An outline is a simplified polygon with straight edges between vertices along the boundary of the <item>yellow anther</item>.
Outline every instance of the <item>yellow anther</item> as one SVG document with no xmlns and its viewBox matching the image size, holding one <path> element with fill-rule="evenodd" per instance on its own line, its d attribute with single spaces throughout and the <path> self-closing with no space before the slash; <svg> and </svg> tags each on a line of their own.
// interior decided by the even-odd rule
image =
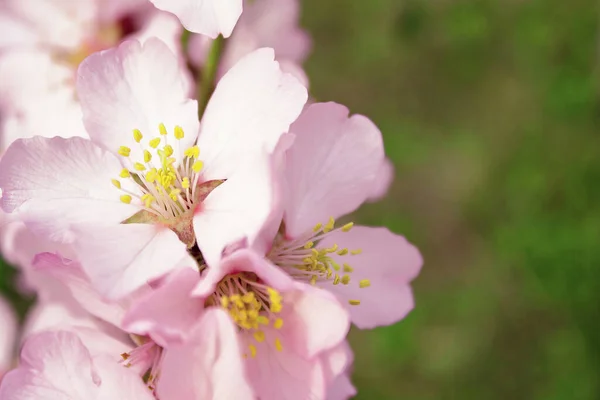
<svg viewBox="0 0 600 400">
<path fill-rule="evenodd" d="M 253 337 L 254 337 L 256 341 L 260 343 L 264 341 L 265 337 L 265 335 L 263 331 L 257 330 L 259 331 L 254 332 Z"/>
<path fill-rule="evenodd" d="M 256 347 L 254 345 L 250 344 L 249 346 L 250 352 L 252 358 L 256 357 L 257 351 Z"/>
<path fill-rule="evenodd" d="M 359 281 L 359 287 L 361 288 L 365 288 L 370 286 L 370 280 L 368 279 L 364 279 Z"/>
<path fill-rule="evenodd" d="M 343 267 L 344 272 L 346 272 L 350 273 L 354 271 L 352 267 L 349 264 L 345 263 L 344 262 Z"/>
<path fill-rule="evenodd" d="M 131 150 L 131 149 L 125 146 L 120 146 L 118 152 L 118 154 L 124 157 L 129 157 Z"/>
<path fill-rule="evenodd" d="M 362 304 L 360 300 L 349 300 L 348 302 L 349 304 L 354 306 Z"/>
<path fill-rule="evenodd" d="M 334 270 L 337 271 L 341 270 L 340 269 L 340 265 L 337 263 L 333 261 L 331 261 L 331 265 L 332 265 Z"/>
<path fill-rule="evenodd" d="M 281 352 L 283 349 L 283 347 L 279 338 L 276 338 L 275 341 L 275 346 L 277 350 L 277 351 Z"/>
<path fill-rule="evenodd" d="M 329 221 L 328 222 L 323 229 L 323 232 L 326 233 L 331 232 L 329 231 L 333 230 L 335 223 L 335 221 L 333 217 L 330 217 Z"/>
<path fill-rule="evenodd" d="M 242 301 L 247 304 L 253 303 L 255 299 L 255 296 L 253 292 L 248 292 L 242 296 Z"/>
<path fill-rule="evenodd" d="M 238 314 L 237 314 L 239 321 L 244 322 L 242 321 L 247 321 L 248 317 L 247 313 L 246 311 L 242 309 L 243 310 L 239 310 Z"/>
<path fill-rule="evenodd" d="M 164 154 L 167 158 L 173 155 L 174 151 L 172 146 L 167 144 L 167 145 L 164 146 Z"/>
<path fill-rule="evenodd" d="M 334 278 L 333 283 L 335 285 L 339 284 L 340 280 L 340 278 L 338 274 L 336 274 Z"/>
<path fill-rule="evenodd" d="M 143 136 L 140 130 L 138 129 L 134 129 L 133 132 L 133 136 L 135 141 L 138 143 L 142 140 Z"/>
<path fill-rule="evenodd" d="M 123 195 L 120 197 L 120 201 L 126 204 L 130 204 L 132 199 L 133 198 L 129 195 Z"/>
<path fill-rule="evenodd" d="M 183 129 L 179 126 L 175 126 L 174 131 L 174 135 L 177 140 L 184 138 L 184 133 Z"/>
<path fill-rule="evenodd" d="M 188 189 L 190 186 L 190 181 L 188 177 L 184 177 L 182 180 L 182 186 L 184 189 Z"/>
<path fill-rule="evenodd" d="M 341 229 L 343 232 L 347 232 L 351 230 L 354 225 L 354 224 L 355 223 L 351 222 L 347 224 L 342 227 Z"/>
<path fill-rule="evenodd" d="M 160 135 L 166 136 L 168 132 L 164 124 L 162 123 L 161 122 L 158 126 Z"/>
<path fill-rule="evenodd" d="M 341 250 L 336 253 L 341 256 L 343 256 L 347 254 L 349 253 L 347 252 L 349 252 L 347 248 L 345 248 Z"/>
<path fill-rule="evenodd" d="M 227 308 L 229 304 L 229 298 L 225 296 L 223 298 L 222 296 L 220 300 L 222 308 Z"/>
<path fill-rule="evenodd" d="M 273 324 L 273 327 L 276 329 L 281 329 L 283 325 L 283 319 L 279 318 L 277 318 Z"/>
<path fill-rule="evenodd" d="M 155 199 L 151 194 L 147 193 L 141 197 L 141 198 L 144 203 L 146 208 L 150 208 L 151 204 L 153 203 Z"/>
<path fill-rule="evenodd" d="M 351 279 L 349 275 L 345 275 L 341 278 L 341 282 L 345 285 L 349 284 L 350 280 Z"/>
<path fill-rule="evenodd" d="M 155 181 L 158 175 L 158 170 L 157 172 L 156 168 L 152 168 L 146 175 L 145 177 L 147 182 L 152 183 Z"/>
<path fill-rule="evenodd" d="M 144 150 L 144 161 L 145 163 L 149 163 L 150 162 L 152 158 L 152 154 L 147 150 Z"/>
<path fill-rule="evenodd" d="M 122 169 L 119 175 L 122 178 L 129 178 L 131 175 L 128 169 L 124 168 L 125 169 Z"/>
<path fill-rule="evenodd" d="M 200 153 L 198 146 L 194 146 L 185 150 L 184 153 L 185 156 L 191 158 L 198 158 Z"/>
<path fill-rule="evenodd" d="M 314 231 L 315 233 L 321 230 L 322 226 L 322 223 L 318 223 L 318 225 L 317 223 L 313 229 L 313 233 Z"/>
<path fill-rule="evenodd" d="M 267 325 L 269 324 L 269 320 L 268 317 L 261 315 L 257 317 L 257 322 L 262 325 Z"/>
<path fill-rule="evenodd" d="M 202 170 L 203 166 L 203 161 L 199 160 L 192 165 L 192 170 L 196 173 L 200 172 Z"/>
<path fill-rule="evenodd" d="M 134 169 L 136 169 L 138 171 L 145 171 L 146 169 L 146 167 L 142 164 L 138 162 L 134 163 Z"/>
<path fill-rule="evenodd" d="M 314 242 L 310 241 L 311 242 L 307 242 L 304 246 L 305 249 L 309 249 L 313 247 L 314 246 Z"/>
<path fill-rule="evenodd" d="M 357 255 L 362 253 L 362 249 L 354 249 L 356 250 L 352 250 L 349 252 L 353 255 Z"/>
<path fill-rule="evenodd" d="M 113 185 L 119 189 L 121 189 L 121 185 L 120 181 L 119 181 L 116 179 L 112 179 L 111 181 Z"/>
<path fill-rule="evenodd" d="M 155 138 L 149 141 L 149 143 L 150 147 L 156 149 L 159 145 L 161 141 L 161 139 L 159 138 Z"/>
<path fill-rule="evenodd" d="M 174 201 L 176 201 L 178 197 L 178 196 L 181 192 L 181 190 L 179 189 L 174 189 L 169 193 L 169 197 Z"/>
<path fill-rule="evenodd" d="M 282 306 L 281 303 L 271 303 L 270 307 L 270 311 L 274 313 L 278 313 L 282 310 Z"/>
<path fill-rule="evenodd" d="M 335 244 L 330 248 L 326 248 L 324 249 L 326 253 L 333 253 L 337 251 L 338 247 L 338 246 L 339 245 Z"/>
<path fill-rule="evenodd" d="M 317 280 L 317 276 L 315 275 L 313 275 L 310 280 L 310 284 L 314 286 L 315 285 L 316 285 Z"/>
</svg>

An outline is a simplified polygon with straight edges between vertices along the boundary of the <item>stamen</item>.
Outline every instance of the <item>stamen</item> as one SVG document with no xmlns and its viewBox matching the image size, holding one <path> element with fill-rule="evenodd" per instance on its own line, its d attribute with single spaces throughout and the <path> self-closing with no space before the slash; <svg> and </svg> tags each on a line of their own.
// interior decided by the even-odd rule
<svg viewBox="0 0 600 400">
<path fill-rule="evenodd" d="M 158 125 L 160 135 L 166 136 L 168 133 L 166 128 L 164 124 L 162 123 L 160 123 L 159 126 Z"/>
<path fill-rule="evenodd" d="M 124 157 L 129 157 L 130 155 L 131 149 L 128 147 L 124 146 L 120 146 L 119 151 L 118 149 L 118 154 Z"/>
<path fill-rule="evenodd" d="M 121 185 L 120 181 L 119 181 L 116 179 L 112 179 L 111 181 L 113 185 L 119 189 L 121 189 Z"/>
<path fill-rule="evenodd" d="M 126 204 L 130 204 L 132 200 L 132 197 L 129 195 L 122 195 L 120 198 L 121 202 L 125 203 Z"/>
<path fill-rule="evenodd" d="M 354 306 L 362 304 L 360 300 L 349 300 L 348 302 L 349 304 Z"/>
<path fill-rule="evenodd" d="M 359 281 L 359 287 L 361 288 L 365 288 L 370 286 L 370 280 L 368 279 L 364 279 Z"/>
<path fill-rule="evenodd" d="M 156 149 L 159 145 L 161 141 L 161 139 L 159 138 L 154 138 L 149 141 L 149 146 L 154 149 Z"/>
<path fill-rule="evenodd" d="M 133 134 L 134 140 L 138 143 L 140 143 L 143 137 L 143 136 L 140 130 L 139 129 L 135 129 L 133 130 Z"/>
<path fill-rule="evenodd" d="M 184 138 L 184 133 L 183 129 L 179 126 L 175 126 L 174 131 L 174 135 L 177 140 L 180 140 Z"/>
</svg>

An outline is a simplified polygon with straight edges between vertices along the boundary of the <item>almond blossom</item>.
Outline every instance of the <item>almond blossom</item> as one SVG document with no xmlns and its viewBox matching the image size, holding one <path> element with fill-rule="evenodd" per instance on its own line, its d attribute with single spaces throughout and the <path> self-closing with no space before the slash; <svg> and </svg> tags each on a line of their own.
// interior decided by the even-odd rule
<svg viewBox="0 0 600 400">
<path fill-rule="evenodd" d="M 228 324 L 236 329 L 236 336 L 229 339 L 231 345 L 240 348 L 238 358 L 244 362 L 244 372 L 256 397 L 267 400 L 288 399 L 324 398 L 329 386 L 345 369 L 348 359 L 340 347 L 347 332 L 349 321 L 346 311 L 331 295 L 305 284 L 296 283 L 280 270 L 250 249 L 240 249 L 225 257 L 219 267 L 205 269 L 201 278 L 195 268 L 184 268 L 175 273 L 165 283 L 134 306 L 124 319 L 125 329 L 141 335 L 147 335 L 167 348 L 162 374 L 169 374 L 176 363 L 180 377 L 186 384 L 177 398 L 184 400 L 196 399 L 191 394 L 201 390 L 201 383 L 196 381 L 193 372 L 210 364 L 210 355 L 200 351 L 204 333 L 193 328 L 198 320 L 204 320 L 206 313 L 213 309 L 224 309 L 229 316 Z"/>
<path fill-rule="evenodd" d="M 108 400 L 120 398 L 131 400 L 148 400 L 155 399 L 138 375 L 115 362 L 108 355 L 99 355 L 93 356 L 74 332 L 58 331 L 40 333 L 32 336 L 26 341 L 21 353 L 19 367 L 5 375 L 0 386 L 0 399 L 23 400 L 65 398 L 75 399 Z"/>
<path fill-rule="evenodd" d="M 242 13 L 243 5 L 243 0 L 149 0 L 159 9 L 170 12 L 176 15 L 184 26 L 188 30 L 206 35 L 214 39 L 221 33 L 225 38 L 230 36 L 237 21 Z"/>
<path fill-rule="evenodd" d="M 7 371 L 11 368 L 13 361 L 13 354 L 15 347 L 17 328 L 17 322 L 15 314 L 4 298 L 0 297 L 0 325 L 3 327 L 0 331 L 0 381 L 6 371 Z"/>
<path fill-rule="evenodd" d="M 41 134 L 48 136 L 85 136 L 81 112 L 74 89 L 76 73 L 79 63 L 91 53 L 116 45 L 124 38 L 144 40 L 155 35 L 167 43 L 172 50 L 179 53 L 181 28 L 176 19 L 169 14 L 156 10 L 144 0 L 85 0 L 71 1 L 49 0 L 4 0 L 0 6 L 0 74 L 3 78 L 0 83 L 0 108 L 2 115 L 0 134 L 0 154 L 14 139 Z"/>
<path fill-rule="evenodd" d="M 413 307 L 413 298 L 409 283 L 419 272 L 422 260 L 418 250 L 401 236 L 392 233 L 386 228 L 375 228 L 356 226 L 352 223 L 336 226 L 335 219 L 355 210 L 381 186 L 380 181 L 389 179 L 379 174 L 386 168 L 381 134 L 375 125 L 365 117 L 358 115 L 349 117 L 347 108 L 334 103 L 317 103 L 308 107 L 289 130 L 297 136 L 294 145 L 288 150 L 285 167 L 282 208 L 283 226 L 270 247 L 267 257 L 296 280 L 329 290 L 349 309 L 353 323 L 360 328 L 368 328 L 395 323 L 404 317 Z M 270 232 L 280 227 L 276 219 L 265 229 Z"/>
<path fill-rule="evenodd" d="M 311 45 L 309 34 L 299 26 L 300 8 L 299 0 L 256 0 L 251 2 L 245 0 L 244 11 L 231 37 L 227 40 L 227 44 L 219 61 L 218 73 L 220 77 L 245 55 L 261 47 L 269 47 L 274 49 L 276 58 L 280 63 L 283 70 L 293 74 L 307 86 L 309 80 L 300 66 L 308 55 Z M 190 59 L 196 66 L 204 66 L 210 47 L 213 42 L 210 38 L 204 35 L 194 35 L 190 38 L 188 49 Z"/>
<path fill-rule="evenodd" d="M 91 55 L 80 67 L 77 87 L 87 132 L 92 140 L 35 137 L 14 142 L 0 162 L 0 187 L 3 191 L 2 208 L 7 212 L 14 212 L 34 233 L 59 243 L 72 243 L 86 273 L 101 293 L 114 298 L 121 297 L 169 271 L 197 244 L 209 265 L 218 261 L 225 244 L 257 233 L 271 209 L 272 195 L 269 153 L 300 112 L 307 98 L 306 89 L 293 77 L 281 72 L 271 50 L 262 48 L 244 58 L 222 78 L 208 104 L 200 127 L 196 116 L 197 102 L 187 98 L 185 80 L 175 55 L 158 39 L 150 39 L 143 45 L 136 41 L 125 41 L 119 47 Z"/>
</svg>

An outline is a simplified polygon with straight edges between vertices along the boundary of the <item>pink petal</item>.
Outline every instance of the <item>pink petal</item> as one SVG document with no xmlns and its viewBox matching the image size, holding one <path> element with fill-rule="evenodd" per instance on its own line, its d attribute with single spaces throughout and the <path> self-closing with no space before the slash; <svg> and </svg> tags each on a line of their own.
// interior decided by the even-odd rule
<svg viewBox="0 0 600 400">
<path fill-rule="evenodd" d="M 169 49 L 175 54 L 183 58 L 180 39 L 183 29 L 176 17 L 171 14 L 152 8 L 153 9 L 140 17 L 140 21 L 143 25 L 140 30 L 127 37 L 127 39 L 133 39 L 143 43 L 154 37 L 159 39 L 166 44 Z"/>
<path fill-rule="evenodd" d="M 208 265 L 213 266 L 217 265 L 225 248 L 237 241 L 246 238 L 251 246 L 259 235 L 267 222 L 271 220 L 276 200 L 275 173 L 274 169 L 275 159 L 281 156 L 271 156 L 263 150 L 255 159 L 248 162 L 240 168 L 223 183 L 209 194 L 194 217 L 194 230 L 197 243 Z"/>
<path fill-rule="evenodd" d="M 4 50 L 12 48 L 17 48 L 35 44 L 38 42 L 39 38 L 34 29 L 30 26 L 22 19 L 7 12 L 2 12 L 0 15 L 0 49 Z"/>
<path fill-rule="evenodd" d="M 274 49 L 277 61 L 280 61 L 282 70 L 294 74 L 306 87 L 308 82 L 300 65 L 306 58 L 312 45 L 309 35 L 299 27 L 299 0 L 259 0 L 251 2 L 246 1 L 244 11 L 232 35 L 228 41 L 219 65 L 219 75 L 221 76 L 245 56 L 258 48 L 269 47 Z M 211 41 L 204 35 L 193 35 L 188 47 L 192 60 L 196 65 L 203 66 Z M 286 66 L 294 65 L 287 70 Z"/>
<path fill-rule="evenodd" d="M 117 302 L 106 301 L 92 286 L 88 278 L 83 271 L 80 264 L 53 253 L 41 253 L 35 256 L 33 263 L 34 268 L 43 276 L 50 276 L 61 281 L 63 285 L 67 287 L 74 299 L 84 308 L 93 315 L 118 327 L 121 326 L 121 322 L 125 314 L 125 310 L 124 305 Z"/>
<path fill-rule="evenodd" d="M 246 370 L 250 381 L 258 398 L 266 400 L 290 400 L 323 399 L 325 395 L 326 385 L 324 365 L 319 357 L 309 360 L 287 348 L 285 338 L 281 339 L 283 350 L 278 352 L 274 344 L 275 336 L 266 329 L 265 333 L 266 339 L 258 348 L 256 357 L 246 357 Z"/>
<path fill-rule="evenodd" d="M 159 9 L 170 12 L 176 15 L 187 30 L 206 35 L 214 39 L 221 33 L 224 37 L 229 37 L 242 12 L 242 0 L 149 0 Z"/>
<path fill-rule="evenodd" d="M 88 225 L 103 226 L 109 224 L 116 224 L 134 214 L 138 208 L 133 205 L 124 204 L 119 200 L 120 192 L 111 184 L 111 179 L 117 177 L 121 169 L 119 161 L 112 155 L 102 150 L 89 141 L 78 138 L 65 139 L 36 137 L 31 139 L 18 140 L 7 151 L 0 162 L 0 185 L 3 195 L 1 200 L 2 208 L 8 212 L 18 211 L 21 219 L 36 233 L 55 241 L 72 242 L 75 238 L 73 229 L 75 225 Z"/>
<path fill-rule="evenodd" d="M 8 304 L 4 298 L 0 297 L 0 326 L 2 326 L 2 330 L 0 332 L 0 378 L 3 373 L 9 369 L 12 363 L 15 345 L 17 329 L 17 319 L 12 307 Z"/>
<path fill-rule="evenodd" d="M 230 41 L 230 47 L 226 48 L 232 64 L 250 51 L 244 51 L 252 45 L 257 46 L 249 50 L 254 50 L 259 47 L 268 47 L 273 48 L 278 59 L 297 63 L 301 63 L 308 55 L 311 44 L 310 38 L 307 33 L 299 27 L 300 11 L 300 0 L 257 0 L 247 5 L 236 29 Z"/>
<path fill-rule="evenodd" d="M 84 123 L 91 138 L 108 150 L 116 153 L 121 145 L 131 148 L 131 160 L 138 161 L 143 160 L 143 147 L 134 140 L 132 131 L 138 128 L 143 135 L 142 143 L 145 147 L 149 140 L 160 136 L 158 125 L 163 123 L 170 135 L 174 155 L 181 155 L 185 149 L 193 145 L 198 134 L 197 102 L 187 98 L 188 86 L 181 66 L 177 58 L 164 43 L 157 39 L 149 39 L 143 45 L 134 40 L 124 42 L 117 47 L 91 55 L 81 63 L 78 71 L 77 90 L 83 111 Z M 172 136 L 175 126 L 182 127 L 186 136 L 177 142 Z"/>
<path fill-rule="evenodd" d="M 361 249 L 362 254 L 339 256 L 333 253 L 332 257 L 341 265 L 346 262 L 353 268 L 353 272 L 349 274 L 351 279 L 348 285 L 341 284 L 335 285 L 329 283 L 320 285 L 333 293 L 337 296 L 341 303 L 347 306 L 353 323 L 359 328 L 364 329 L 393 324 L 405 317 L 414 305 L 412 293 L 409 283 L 418 275 L 423 262 L 422 258 L 417 248 L 411 244 L 403 237 L 392 233 L 386 228 L 374 228 L 357 226 L 348 232 L 337 231 L 324 239 L 319 246 L 330 247 L 336 242 L 340 248 Z M 370 280 L 370 286 L 363 288 L 359 288 L 359 282 L 366 279 Z M 349 305 L 349 300 L 360 300 L 360 305 Z"/>
<path fill-rule="evenodd" d="M 322 356 L 324 361 L 327 380 L 329 382 L 328 386 L 326 400 L 346 400 L 356 395 L 357 392 L 350 379 L 350 371 L 353 361 L 353 354 L 347 340 L 344 343 Z"/>
<path fill-rule="evenodd" d="M 0 398 L 15 400 L 54 399 L 82 399 L 105 400 L 120 398 L 136 400 L 151 400 L 153 397 L 140 378 L 133 372 L 123 367 L 113 360 L 109 361 L 103 356 L 92 361 L 91 355 L 76 334 L 64 331 L 40 333 L 28 339 L 22 350 L 20 367 L 6 375 L 0 387 Z"/>
<path fill-rule="evenodd" d="M 204 312 L 204 299 L 192 298 L 191 291 L 198 283 L 200 277 L 198 270 L 188 267 L 174 272 L 163 285 L 135 303 L 129 311 L 123 321 L 123 328 L 129 332 L 141 335 L 148 335 L 161 346 L 166 347 L 172 342 L 180 342 L 187 339 L 193 327 Z"/>
<path fill-rule="evenodd" d="M 293 237 L 303 233 L 318 223 L 326 223 L 331 216 L 335 218 L 353 211 L 364 202 L 369 195 L 379 172 L 384 159 L 383 143 L 380 131 L 369 119 L 360 115 L 349 117 L 347 108 L 336 103 L 317 103 L 308 107 L 289 130 L 297 136 L 293 147 L 288 153 L 287 171 L 286 232 Z"/>
<path fill-rule="evenodd" d="M 75 246 L 81 265 L 93 285 L 100 294 L 112 300 L 121 298 L 131 293 L 149 282 L 166 274 L 175 268 L 181 259 L 188 257 L 185 244 L 180 241 L 175 233 L 159 225 L 139 224 L 123 224 L 109 227 L 82 230 L 78 232 L 78 239 Z"/>
<path fill-rule="evenodd" d="M 78 2 L 54 0 L 41 3 L 36 0 L 3 0 L 3 8 L 15 17 L 21 19 L 29 26 L 33 28 L 40 43 L 44 45 L 49 45 L 61 48 L 75 48 L 86 38 L 96 10 L 95 2 L 85 1 Z"/>
<path fill-rule="evenodd" d="M 370 195 L 367 201 L 371 202 L 375 202 L 381 199 L 386 195 L 392 184 L 394 177 L 394 166 L 390 159 L 386 158 L 384 162 L 380 167 L 380 171 L 377 175 L 377 178 L 373 187 L 372 187 Z"/>
<path fill-rule="evenodd" d="M 342 342 L 347 335 L 350 325 L 350 319 L 348 313 L 332 294 L 304 284 L 297 284 L 298 290 L 285 294 L 283 311 L 281 317 L 284 321 L 284 325 L 281 330 L 281 334 L 297 353 L 309 359 L 326 350 L 333 348 Z"/>
<path fill-rule="evenodd" d="M 168 348 L 162 365 L 162 374 L 157 389 L 158 397 L 166 399 L 190 400 L 205 399 L 221 399 L 254 400 L 255 396 L 246 380 L 235 326 L 225 312 L 219 309 L 212 308 L 207 310 L 194 329 L 189 341 L 180 345 L 174 345 Z"/>
<path fill-rule="evenodd" d="M 307 91 L 295 78 L 282 72 L 274 58 L 273 50 L 264 48 L 254 51 L 238 62 L 219 82 L 209 102 L 202 120 L 198 144 L 202 152 L 205 168 L 204 175 L 207 180 L 228 178 L 235 171 L 246 165 L 245 161 L 254 159 L 266 149 L 270 152 L 275 148 L 282 134 L 288 131 L 290 125 L 299 115 L 307 99 Z"/>
<path fill-rule="evenodd" d="M 209 268 L 196 287 L 193 292 L 193 296 L 206 297 L 213 293 L 218 282 L 225 276 L 231 273 L 243 272 L 253 272 L 267 285 L 281 292 L 284 292 L 292 289 L 294 283 L 290 277 L 277 267 L 251 249 L 241 249 L 226 257 L 222 261 L 217 267 Z"/>
</svg>

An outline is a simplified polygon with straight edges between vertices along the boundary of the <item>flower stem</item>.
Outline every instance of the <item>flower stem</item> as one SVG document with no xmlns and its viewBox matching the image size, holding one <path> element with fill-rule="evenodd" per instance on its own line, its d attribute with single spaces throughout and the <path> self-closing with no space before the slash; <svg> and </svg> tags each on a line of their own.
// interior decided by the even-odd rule
<svg viewBox="0 0 600 400">
<path fill-rule="evenodd" d="M 201 75 L 198 85 L 198 115 L 201 120 L 209 100 L 215 88 L 218 68 L 224 45 L 224 38 L 220 34 L 212 43 L 205 64 L 200 73 Z"/>
</svg>

